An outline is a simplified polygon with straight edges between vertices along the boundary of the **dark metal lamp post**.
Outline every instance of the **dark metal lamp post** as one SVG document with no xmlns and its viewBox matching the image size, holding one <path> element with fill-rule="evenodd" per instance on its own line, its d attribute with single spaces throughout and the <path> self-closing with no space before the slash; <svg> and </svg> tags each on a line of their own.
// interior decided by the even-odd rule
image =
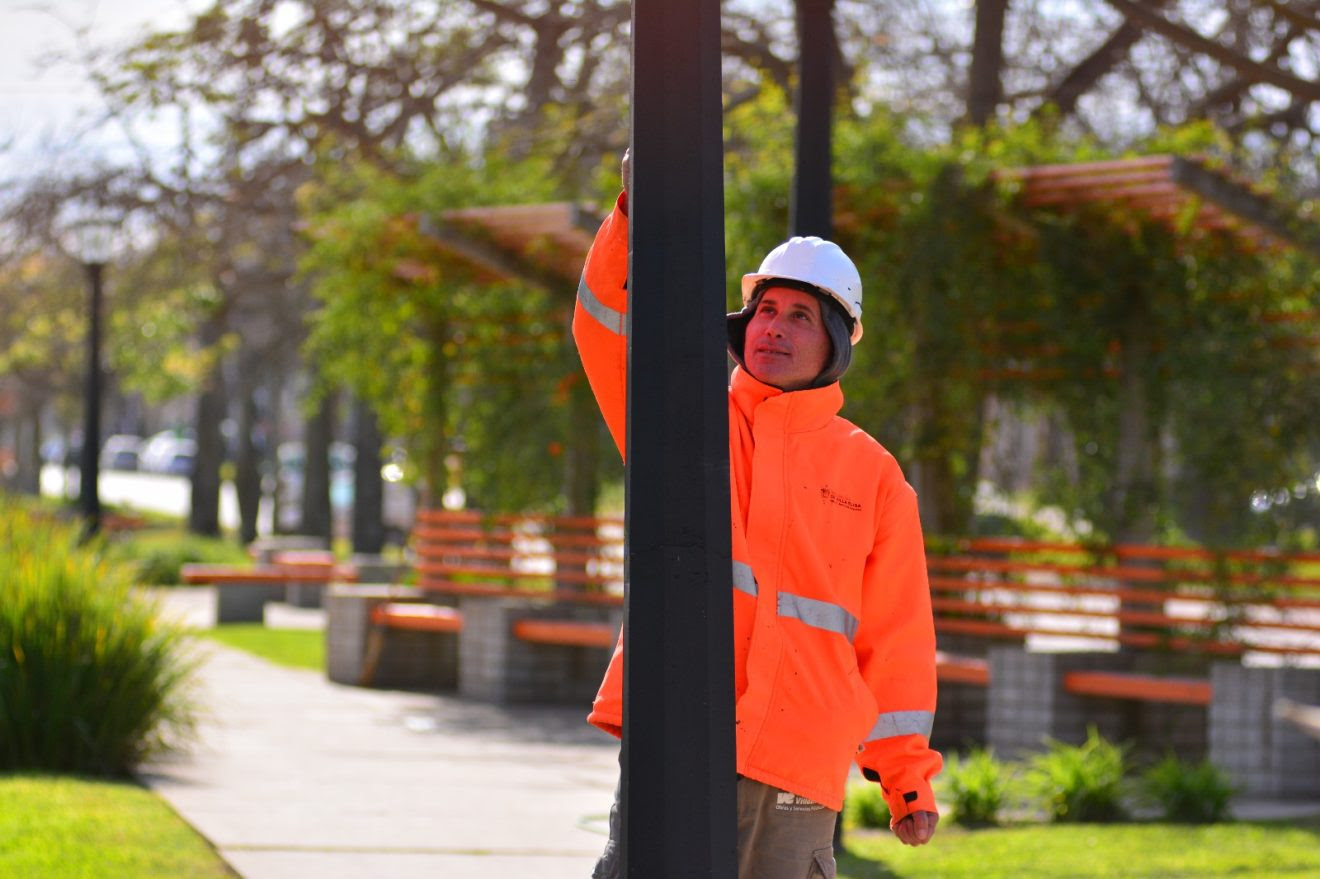
<svg viewBox="0 0 1320 879">
<path fill-rule="evenodd" d="M 109 218 L 92 218 L 80 222 L 69 231 L 74 255 L 84 267 L 89 283 L 89 307 L 87 341 L 87 366 L 84 405 L 84 427 L 80 461 L 80 484 L 79 509 L 88 535 L 99 532 L 101 515 L 98 487 L 100 439 L 100 405 L 102 390 L 100 355 L 102 328 L 103 269 L 110 259 L 117 225 Z"/>
</svg>

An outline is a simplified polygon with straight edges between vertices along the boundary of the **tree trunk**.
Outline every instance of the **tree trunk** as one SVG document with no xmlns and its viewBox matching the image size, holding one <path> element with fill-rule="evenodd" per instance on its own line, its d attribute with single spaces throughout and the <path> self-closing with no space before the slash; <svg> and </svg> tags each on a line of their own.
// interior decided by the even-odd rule
<svg viewBox="0 0 1320 879">
<path fill-rule="evenodd" d="M 983 400 L 967 406 L 965 411 L 950 411 L 948 400 L 928 393 L 919 400 L 912 413 L 916 452 L 909 468 L 909 478 L 917 492 L 923 531 L 928 534 L 959 535 L 967 532 L 973 512 L 974 485 L 978 475 L 984 423 Z M 933 379 L 925 379 L 922 385 L 928 389 L 941 386 Z"/>
<path fill-rule="evenodd" d="M 969 74 L 968 108 L 968 120 L 973 126 L 981 127 L 994 118 L 995 111 L 1002 99 L 1003 34 L 1005 17 L 1009 0 L 977 0 L 975 12 L 975 29 L 972 58 Z"/>
<path fill-rule="evenodd" d="M 41 433 L 41 418 L 43 407 L 41 401 L 29 406 L 23 407 L 18 424 L 16 459 L 17 471 L 15 475 L 14 487 L 18 492 L 35 496 L 40 495 L 40 473 L 42 463 L 40 449 L 42 440 Z"/>
<path fill-rule="evenodd" d="M 316 413 L 307 421 L 304 438 L 304 471 L 301 526 L 302 533 L 323 538 L 329 546 L 333 535 L 333 519 L 330 495 L 331 474 L 329 456 L 335 421 L 336 400 L 334 393 L 327 393 L 322 399 Z"/>
<path fill-rule="evenodd" d="M 584 376 L 578 373 L 569 392 L 569 434 L 565 457 L 564 492 L 567 514 L 573 516 L 595 516 L 599 489 L 598 468 L 601 444 L 600 429 L 601 422 L 595 402 Z"/>
<path fill-rule="evenodd" d="M 1119 543 L 1144 543 L 1154 539 L 1155 461 L 1157 438 L 1152 422 L 1147 387 L 1151 363 L 1151 345 L 1150 320 L 1143 302 L 1137 298 L 1128 315 L 1121 342 L 1120 379 L 1116 468 L 1109 506 L 1112 537 Z"/>
<path fill-rule="evenodd" d="M 195 418 L 197 453 L 191 484 L 191 497 L 188 526 L 192 533 L 209 536 L 218 536 L 220 532 L 219 510 L 221 486 L 221 468 L 225 455 L 221 426 L 225 413 L 225 398 L 222 364 L 218 359 L 198 395 Z M 199 333 L 200 341 L 204 350 L 211 350 L 219 341 L 223 332 L 223 319 L 213 314 L 202 323 Z"/>
<path fill-rule="evenodd" d="M 354 469 L 354 500 L 352 512 L 352 544 L 354 553 L 378 555 L 384 547 L 385 533 L 383 514 L 383 494 L 384 484 L 381 474 L 381 451 L 382 441 L 377 416 L 370 406 L 360 399 L 354 398 L 353 405 L 354 443 L 356 450 Z"/>
<path fill-rule="evenodd" d="M 1120 378 L 1116 469 L 1109 508 L 1112 524 L 1111 533 L 1115 544 L 1147 544 L 1155 539 L 1155 480 L 1158 437 L 1153 422 L 1147 382 L 1152 368 L 1152 348 L 1151 317 L 1140 290 L 1130 293 L 1125 325 L 1121 337 Z M 1163 611 L 1162 602 L 1148 602 L 1126 599 L 1119 602 L 1120 612 L 1130 614 L 1157 614 Z M 1119 634 L 1149 634 L 1153 630 L 1119 619 Z M 1127 560 L 1122 563 L 1125 567 L 1159 566 L 1155 561 Z M 1120 643 L 1120 650 L 1137 650 L 1140 646 Z"/>
<path fill-rule="evenodd" d="M 240 519 L 240 542 L 245 545 L 256 539 L 258 530 L 258 519 L 261 495 L 260 451 L 255 441 L 257 409 L 252 387 L 244 387 L 240 403 L 236 475 L 236 489 Z"/>
</svg>

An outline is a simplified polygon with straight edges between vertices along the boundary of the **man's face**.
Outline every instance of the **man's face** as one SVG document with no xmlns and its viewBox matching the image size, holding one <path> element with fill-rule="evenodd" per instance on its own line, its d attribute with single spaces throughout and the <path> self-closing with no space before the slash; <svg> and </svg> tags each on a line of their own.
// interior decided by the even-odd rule
<svg viewBox="0 0 1320 879">
<path fill-rule="evenodd" d="M 813 295 L 798 289 L 772 286 L 763 292 L 754 314 L 747 325 L 744 350 L 744 362 L 751 375 L 763 383 L 788 391 L 804 389 L 822 372 L 832 352 L 831 343 L 822 319 L 820 301 Z"/>
</svg>

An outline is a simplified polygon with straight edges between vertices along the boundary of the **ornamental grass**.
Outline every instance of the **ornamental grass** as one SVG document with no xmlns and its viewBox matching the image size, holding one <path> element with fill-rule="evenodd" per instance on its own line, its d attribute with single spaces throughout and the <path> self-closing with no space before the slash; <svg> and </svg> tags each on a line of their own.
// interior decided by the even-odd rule
<svg viewBox="0 0 1320 879">
<path fill-rule="evenodd" d="M 133 590 L 132 567 L 107 561 L 100 541 L 81 542 L 78 526 L 21 507 L 0 495 L 0 772 L 27 770 L 107 776 L 127 774 L 147 757 L 183 741 L 192 727 L 192 709 L 184 690 L 195 665 L 181 628 L 162 622 L 156 606 Z"/>
</svg>

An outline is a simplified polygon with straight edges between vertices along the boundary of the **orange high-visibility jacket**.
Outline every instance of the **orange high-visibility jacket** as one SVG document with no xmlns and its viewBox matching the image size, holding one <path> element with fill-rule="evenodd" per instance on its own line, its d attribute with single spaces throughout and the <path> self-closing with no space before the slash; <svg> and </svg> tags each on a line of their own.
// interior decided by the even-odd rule
<svg viewBox="0 0 1320 879">
<path fill-rule="evenodd" d="M 941 757 L 927 745 L 936 705 L 935 643 L 924 552 L 915 496 L 894 458 L 870 436 L 837 414 L 844 400 L 838 384 L 784 394 L 737 367 L 732 375 L 729 402 L 735 669 L 737 772 L 839 811 L 851 760 L 882 784 L 895 821 L 916 810 L 937 811 L 929 781 L 941 768 Z M 628 226 L 624 196 L 595 238 L 578 291 L 573 332 L 593 391 L 616 443 L 624 453 Z M 588 721 L 617 736 L 622 732 L 622 643 L 620 639 Z"/>
</svg>

